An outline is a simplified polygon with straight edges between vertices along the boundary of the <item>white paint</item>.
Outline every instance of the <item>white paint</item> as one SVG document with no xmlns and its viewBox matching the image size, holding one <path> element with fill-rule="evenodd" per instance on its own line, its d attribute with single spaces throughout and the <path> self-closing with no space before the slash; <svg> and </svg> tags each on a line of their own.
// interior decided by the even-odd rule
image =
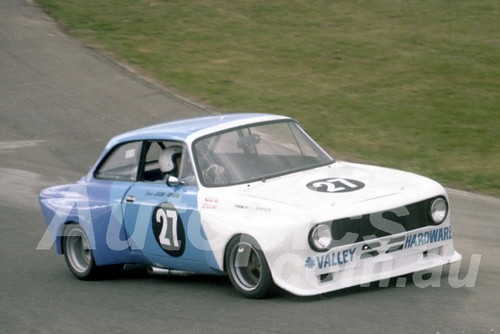
<svg viewBox="0 0 500 334">
<path fill-rule="evenodd" d="M 40 174 L 21 170 L 0 167 L 0 201 L 3 203 L 9 203 L 13 205 L 22 206 L 28 205 L 33 206 L 37 206 L 37 200 L 39 191 L 43 188 L 49 185 L 46 181 L 44 181 Z"/>
<path fill-rule="evenodd" d="M 21 148 L 38 146 L 38 145 L 47 141 L 44 140 L 36 140 L 32 141 L 6 141 L 0 142 L 0 150 L 17 149 Z"/>
</svg>

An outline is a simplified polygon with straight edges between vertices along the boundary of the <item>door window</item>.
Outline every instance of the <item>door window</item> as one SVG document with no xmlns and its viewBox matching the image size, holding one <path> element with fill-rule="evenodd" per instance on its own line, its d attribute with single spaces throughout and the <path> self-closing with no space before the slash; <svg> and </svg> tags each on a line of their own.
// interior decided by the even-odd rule
<svg viewBox="0 0 500 334">
<path fill-rule="evenodd" d="M 143 176 L 143 180 L 151 182 L 165 180 L 167 175 L 171 175 L 177 177 L 187 185 L 196 185 L 196 178 L 195 180 L 193 165 L 185 145 L 179 142 L 163 141 L 152 141 L 145 144 L 146 151 L 144 165 Z M 161 170 L 160 161 L 160 156 L 161 156 L 172 147 L 182 147 L 182 151 L 178 154 L 172 155 L 168 157 L 173 165 L 173 169 L 167 172 Z"/>
</svg>

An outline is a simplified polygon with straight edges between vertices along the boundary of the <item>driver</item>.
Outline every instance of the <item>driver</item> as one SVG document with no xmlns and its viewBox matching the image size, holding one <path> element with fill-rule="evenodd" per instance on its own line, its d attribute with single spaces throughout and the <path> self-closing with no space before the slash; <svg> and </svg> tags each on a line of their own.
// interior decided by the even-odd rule
<svg viewBox="0 0 500 334">
<path fill-rule="evenodd" d="M 177 145 L 169 147 L 165 149 L 160 153 L 159 160 L 160 169 L 164 176 L 173 176 L 178 177 L 180 166 L 182 155 L 182 147 Z"/>
</svg>

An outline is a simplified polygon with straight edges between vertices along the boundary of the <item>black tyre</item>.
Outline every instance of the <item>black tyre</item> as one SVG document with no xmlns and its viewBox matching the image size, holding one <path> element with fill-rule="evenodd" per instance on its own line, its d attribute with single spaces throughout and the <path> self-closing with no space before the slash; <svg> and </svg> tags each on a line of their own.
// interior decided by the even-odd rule
<svg viewBox="0 0 500 334">
<path fill-rule="evenodd" d="M 227 246 L 225 256 L 225 267 L 231 282 L 238 292 L 248 298 L 256 299 L 264 297 L 270 293 L 274 286 L 271 273 L 264 255 L 257 243 L 253 238 L 246 236 L 239 236 L 232 239 Z"/>
<path fill-rule="evenodd" d="M 95 263 L 94 257 L 88 237 L 80 226 L 76 224 L 71 224 L 66 226 L 64 231 L 63 250 L 66 262 L 72 273 L 78 278 L 82 280 L 90 280 L 100 278 L 104 278 L 105 276 L 114 275 L 121 271 L 124 265 L 102 266 L 97 266 Z"/>
</svg>

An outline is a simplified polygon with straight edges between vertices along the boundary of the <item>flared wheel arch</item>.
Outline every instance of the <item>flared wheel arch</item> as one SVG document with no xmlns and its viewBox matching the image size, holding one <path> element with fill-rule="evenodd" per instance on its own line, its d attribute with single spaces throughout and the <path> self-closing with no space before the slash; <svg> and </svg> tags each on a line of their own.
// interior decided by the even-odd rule
<svg viewBox="0 0 500 334">
<path fill-rule="evenodd" d="M 276 292 L 276 286 L 274 283 L 271 271 L 267 259 L 258 242 L 252 236 L 245 234 L 238 234 L 230 238 L 225 247 L 224 254 L 224 271 L 227 273 L 232 284 L 238 292 L 247 298 L 256 299 L 264 298 Z M 262 268 L 261 268 L 258 287 L 249 289 L 241 287 L 241 283 L 235 283 L 234 271 L 232 274 L 230 269 L 231 253 L 238 244 L 250 246 L 254 251 Z"/>
</svg>

